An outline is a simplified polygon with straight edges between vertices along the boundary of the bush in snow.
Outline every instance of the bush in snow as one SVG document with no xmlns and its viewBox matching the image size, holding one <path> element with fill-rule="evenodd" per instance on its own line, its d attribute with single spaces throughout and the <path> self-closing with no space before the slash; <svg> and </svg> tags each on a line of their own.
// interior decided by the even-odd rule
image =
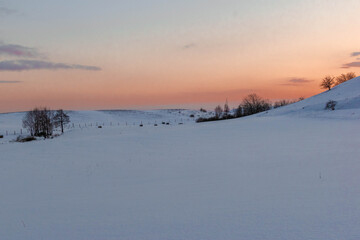
<svg viewBox="0 0 360 240">
<path fill-rule="evenodd" d="M 36 140 L 36 138 L 32 136 L 28 136 L 24 137 L 18 136 L 16 140 L 14 141 L 19 142 L 28 142 Z"/>
<path fill-rule="evenodd" d="M 276 108 L 288 105 L 296 102 L 294 101 L 287 100 L 283 99 L 285 100 L 280 100 L 275 102 L 273 106 L 273 108 Z"/>
<path fill-rule="evenodd" d="M 225 115 L 221 117 L 212 116 L 214 117 L 205 118 L 201 117 L 196 120 L 197 123 L 205 122 L 214 121 L 224 120 L 236 118 L 234 115 L 228 114 L 229 115 Z"/>
<path fill-rule="evenodd" d="M 242 117 L 243 115 L 243 109 L 241 103 L 235 111 L 235 117 Z"/>
<path fill-rule="evenodd" d="M 325 110 L 330 110 L 328 109 L 335 110 L 335 105 L 336 107 L 337 102 L 332 100 L 330 100 L 326 103 Z"/>
</svg>

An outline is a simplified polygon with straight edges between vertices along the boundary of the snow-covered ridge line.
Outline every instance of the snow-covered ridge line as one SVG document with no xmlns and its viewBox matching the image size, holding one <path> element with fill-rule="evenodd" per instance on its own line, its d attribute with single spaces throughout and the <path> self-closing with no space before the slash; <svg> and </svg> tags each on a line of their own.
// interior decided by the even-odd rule
<svg viewBox="0 0 360 240">
<path fill-rule="evenodd" d="M 338 119 L 360 119 L 360 77 L 358 77 L 353 79 L 336 86 L 330 90 L 326 91 L 314 96 L 295 103 L 266 112 L 258 114 L 257 116 L 278 116 L 285 115 L 295 117 L 327 118 Z M 337 103 L 334 111 L 330 110 L 325 110 L 326 103 L 331 100 L 336 101 Z"/>
</svg>

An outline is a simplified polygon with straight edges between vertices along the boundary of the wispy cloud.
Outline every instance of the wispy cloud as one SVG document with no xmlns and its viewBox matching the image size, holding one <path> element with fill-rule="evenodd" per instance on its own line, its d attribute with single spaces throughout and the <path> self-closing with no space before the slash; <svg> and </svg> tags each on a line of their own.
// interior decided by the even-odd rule
<svg viewBox="0 0 360 240">
<path fill-rule="evenodd" d="M 0 61 L 0 71 L 15 71 L 38 70 L 48 70 L 73 69 L 93 71 L 98 71 L 102 69 L 96 66 L 92 66 L 75 64 L 60 63 L 49 61 L 45 61 L 45 55 L 39 52 L 37 48 L 32 48 L 20 45 L 10 44 L 6 44 L 0 41 L 0 56 L 8 56 L 14 58 L 21 58 L 17 60 L 8 60 Z M 33 58 L 37 60 L 32 60 L 24 59 L 22 58 Z"/>
<path fill-rule="evenodd" d="M 314 81 L 312 80 L 311 80 L 304 78 L 300 78 L 295 77 L 287 79 L 285 83 L 280 84 L 280 85 L 289 86 L 298 86 L 312 82 Z"/>
<path fill-rule="evenodd" d="M 36 70 L 51 70 L 72 69 L 86 70 L 93 71 L 98 71 L 102 69 L 100 67 L 83 65 L 74 64 L 56 63 L 47 61 L 31 60 L 13 60 L 11 61 L 1 61 L 0 64 L 0 71 L 15 71 Z"/>
<path fill-rule="evenodd" d="M 2 6 L 0 6 L 0 16 L 3 15 L 8 15 L 13 14 L 17 12 L 16 10 L 12 9 Z"/>
<path fill-rule="evenodd" d="M 19 45 L 11 44 L 5 44 L 0 42 L 0 56 L 2 55 L 19 57 L 32 58 L 43 58 L 44 56 L 43 54 L 39 53 L 39 51 L 37 49 L 33 48 L 31 48 Z"/>
<path fill-rule="evenodd" d="M 353 57 L 360 56 L 360 52 L 355 52 L 351 53 L 351 56 Z"/>
<path fill-rule="evenodd" d="M 0 84 L 11 84 L 20 83 L 23 81 L 4 81 L 0 80 Z"/>
<path fill-rule="evenodd" d="M 304 83 L 308 83 L 313 81 L 314 80 L 310 80 L 303 78 L 292 78 L 288 80 L 288 82 L 293 83 L 301 83 L 299 84 Z"/>
<path fill-rule="evenodd" d="M 340 68 L 347 68 L 356 67 L 360 67 L 360 62 L 352 62 L 350 63 L 345 64 Z"/>
<path fill-rule="evenodd" d="M 194 48 L 195 48 L 198 46 L 194 43 L 191 43 L 187 44 L 183 46 L 182 45 L 182 49 L 186 50 Z"/>
</svg>

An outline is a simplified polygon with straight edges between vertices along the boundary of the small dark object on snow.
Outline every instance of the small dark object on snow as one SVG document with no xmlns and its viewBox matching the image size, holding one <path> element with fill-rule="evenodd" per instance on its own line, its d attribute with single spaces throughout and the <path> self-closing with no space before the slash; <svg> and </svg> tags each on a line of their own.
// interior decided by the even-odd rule
<svg viewBox="0 0 360 240">
<path fill-rule="evenodd" d="M 332 100 L 330 100 L 326 103 L 325 110 L 332 109 L 330 110 L 335 110 L 335 105 L 336 107 L 337 102 Z"/>
<path fill-rule="evenodd" d="M 195 117 L 194 114 L 191 114 L 190 117 L 193 118 Z"/>
<path fill-rule="evenodd" d="M 154 124 L 154 126 L 159 126 L 156 124 Z"/>
<path fill-rule="evenodd" d="M 179 123 L 179 125 L 182 125 L 184 123 Z"/>
<path fill-rule="evenodd" d="M 98 128 L 102 128 L 102 126 L 98 126 Z"/>
<path fill-rule="evenodd" d="M 162 122 L 162 124 L 165 124 L 165 122 Z"/>
<path fill-rule="evenodd" d="M 169 125 L 171 123 L 167 122 L 166 125 Z"/>
<path fill-rule="evenodd" d="M 0 138 L 3 138 L 3 135 L 0 135 Z"/>
</svg>

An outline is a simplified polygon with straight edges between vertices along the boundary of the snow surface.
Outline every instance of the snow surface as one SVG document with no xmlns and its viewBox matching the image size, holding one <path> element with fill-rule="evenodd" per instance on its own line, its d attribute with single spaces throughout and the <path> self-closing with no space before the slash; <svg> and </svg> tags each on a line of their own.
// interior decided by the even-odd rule
<svg viewBox="0 0 360 240">
<path fill-rule="evenodd" d="M 359 79 L 339 86 L 330 91 L 287 107 L 250 117 L 223 121 L 196 124 L 145 126 L 106 126 L 101 129 L 93 127 L 68 129 L 64 135 L 53 139 L 22 143 L 3 142 L 0 146 L 0 239 L 104 240 L 133 239 L 191 239 L 195 240 L 228 239 L 262 239 L 300 239 L 334 240 L 341 239 L 360 239 L 360 133 L 360 123 L 351 115 L 340 116 L 343 110 L 349 109 L 358 115 L 360 111 L 355 100 L 360 89 Z M 115 122 L 116 117 L 106 112 L 74 112 L 73 116 L 79 123 L 89 119 L 101 121 L 100 116 Z M 334 111 L 322 110 L 325 103 L 330 97 L 344 107 Z M 11 120 L 20 119 L 18 113 L 0 116 L 1 124 L 12 126 Z M 125 113 L 121 113 L 123 118 L 135 119 Z M 351 108 L 344 103 L 346 98 L 352 103 Z M 301 103 L 306 106 L 303 112 Z M 327 116 L 334 113 L 337 117 Z M 349 89 L 354 89 L 352 96 Z"/>
</svg>

